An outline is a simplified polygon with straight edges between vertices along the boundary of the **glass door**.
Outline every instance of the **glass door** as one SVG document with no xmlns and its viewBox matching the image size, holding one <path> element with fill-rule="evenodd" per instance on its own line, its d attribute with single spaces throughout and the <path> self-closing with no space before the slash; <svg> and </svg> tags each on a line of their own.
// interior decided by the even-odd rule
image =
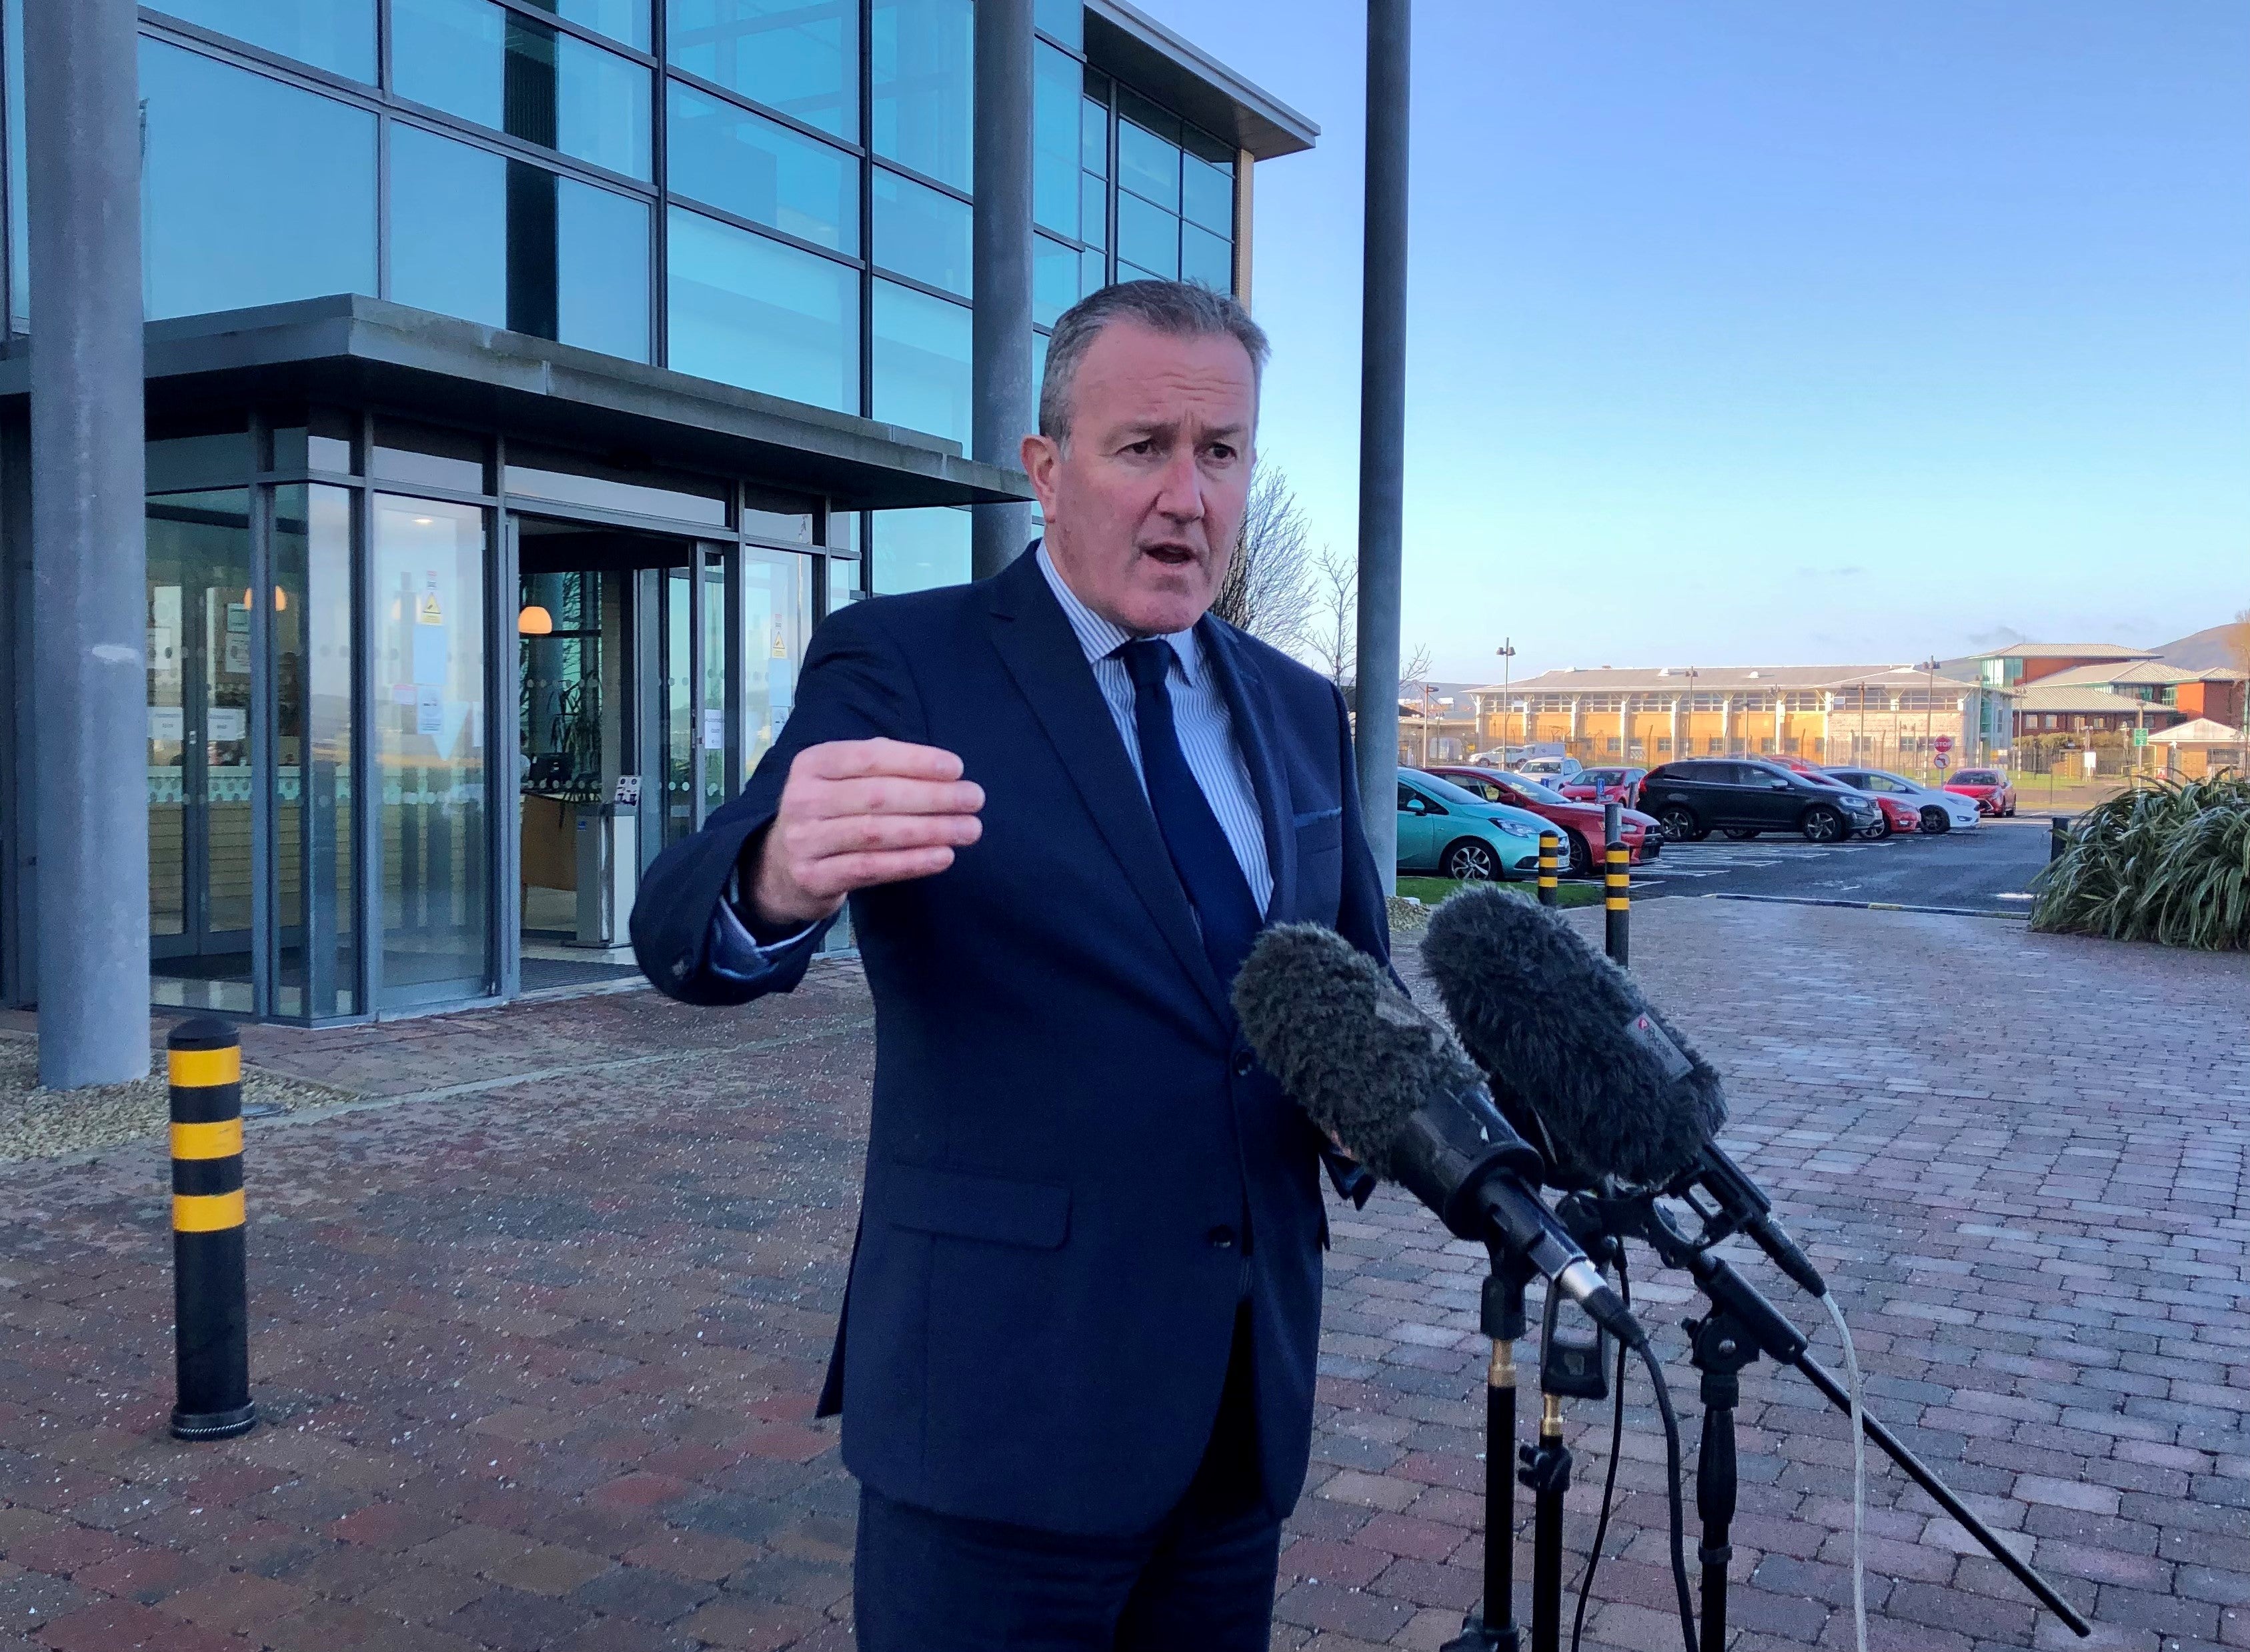
<svg viewBox="0 0 2250 1652">
<path fill-rule="evenodd" d="M 778 736 L 793 707 L 796 683 L 812 624 L 811 575 L 815 560 L 797 554 L 745 546 L 741 549 L 742 645 L 741 777 L 746 781 Z"/>
</svg>

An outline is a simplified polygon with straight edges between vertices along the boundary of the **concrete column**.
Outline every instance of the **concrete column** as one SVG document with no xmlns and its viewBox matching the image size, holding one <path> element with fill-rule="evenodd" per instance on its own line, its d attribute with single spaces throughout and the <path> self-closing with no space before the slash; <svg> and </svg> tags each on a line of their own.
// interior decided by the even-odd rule
<svg viewBox="0 0 2250 1652">
<path fill-rule="evenodd" d="M 1367 107 L 1363 259 L 1363 365 L 1356 668 L 1356 759 L 1366 834 L 1379 878 L 1387 892 L 1396 872 L 1396 779 L 1403 546 L 1403 487 L 1407 290 L 1411 0 L 1368 0 Z"/>
<path fill-rule="evenodd" d="M 1020 466 L 1020 440 L 1036 428 L 1036 388 L 1032 384 L 1034 44 L 1032 0 L 978 0 L 974 23 L 976 128 L 973 183 L 972 458 L 1013 470 Z M 997 572 L 1025 549 L 1032 531 L 1030 505 L 1012 503 L 972 507 L 972 575 L 980 579 Z"/>
<path fill-rule="evenodd" d="M 149 1070 L 145 489 L 135 8 L 131 0 L 75 0 L 24 8 L 30 269 L 38 318 L 30 367 L 36 719 L 40 1082 L 54 1090 L 129 1081 Z"/>
<path fill-rule="evenodd" d="M 1671 703 L 1671 725 L 1672 756 L 1676 758 L 1688 754 L 1683 748 L 1684 733 L 1683 700 L 1675 695 Z"/>
</svg>

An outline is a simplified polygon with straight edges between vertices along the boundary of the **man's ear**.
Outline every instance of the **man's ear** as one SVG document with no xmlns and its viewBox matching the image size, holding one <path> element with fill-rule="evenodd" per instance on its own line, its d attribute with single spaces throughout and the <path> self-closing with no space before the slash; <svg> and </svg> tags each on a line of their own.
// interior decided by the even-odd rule
<svg viewBox="0 0 2250 1652">
<path fill-rule="evenodd" d="M 1062 458 L 1059 444 L 1044 435 L 1036 433 L 1025 436 L 1020 447 L 1021 465 L 1031 481 L 1044 514 L 1052 520 L 1055 507 L 1057 473 Z"/>
</svg>

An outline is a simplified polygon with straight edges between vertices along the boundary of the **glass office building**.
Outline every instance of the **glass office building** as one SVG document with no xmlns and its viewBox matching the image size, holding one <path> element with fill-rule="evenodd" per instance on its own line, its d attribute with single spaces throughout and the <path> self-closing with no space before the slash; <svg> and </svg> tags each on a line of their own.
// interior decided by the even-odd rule
<svg viewBox="0 0 2250 1652">
<path fill-rule="evenodd" d="M 148 753 L 152 962 L 159 1003 L 311 1023 L 492 1000 L 613 967 L 638 869 L 735 793 L 787 716 L 810 632 L 839 602 L 967 578 L 970 505 L 1025 497 L 1019 474 L 970 461 L 973 0 L 173 0 L 141 10 L 143 297 L 148 325 Z M 1249 293 L 1252 167 L 1310 146 L 1311 125 L 1117 0 L 1035 0 L 1035 332 L 1106 281 L 1162 274 Z M 20 0 L 4 0 L 5 358 L 0 360 L 0 635 L 16 712 L 0 771 L 0 990 L 24 1003 L 36 978 L 30 812 L 27 362 L 39 313 L 26 255 Z"/>
</svg>

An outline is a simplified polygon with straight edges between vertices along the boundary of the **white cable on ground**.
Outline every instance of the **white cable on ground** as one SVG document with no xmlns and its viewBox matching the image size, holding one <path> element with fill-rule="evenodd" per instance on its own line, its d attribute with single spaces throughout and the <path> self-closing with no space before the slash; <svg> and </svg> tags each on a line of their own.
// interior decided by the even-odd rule
<svg viewBox="0 0 2250 1652">
<path fill-rule="evenodd" d="M 1867 1652 L 1867 1636 L 1864 1583 L 1864 1538 L 1866 1479 L 1866 1455 L 1861 1379 L 1851 1333 L 1832 1292 L 1820 1297 L 1841 1339 L 1851 1401 L 1850 1423 L 1853 1450 L 1853 1484 L 1852 1577 L 1857 1652 Z"/>
</svg>

